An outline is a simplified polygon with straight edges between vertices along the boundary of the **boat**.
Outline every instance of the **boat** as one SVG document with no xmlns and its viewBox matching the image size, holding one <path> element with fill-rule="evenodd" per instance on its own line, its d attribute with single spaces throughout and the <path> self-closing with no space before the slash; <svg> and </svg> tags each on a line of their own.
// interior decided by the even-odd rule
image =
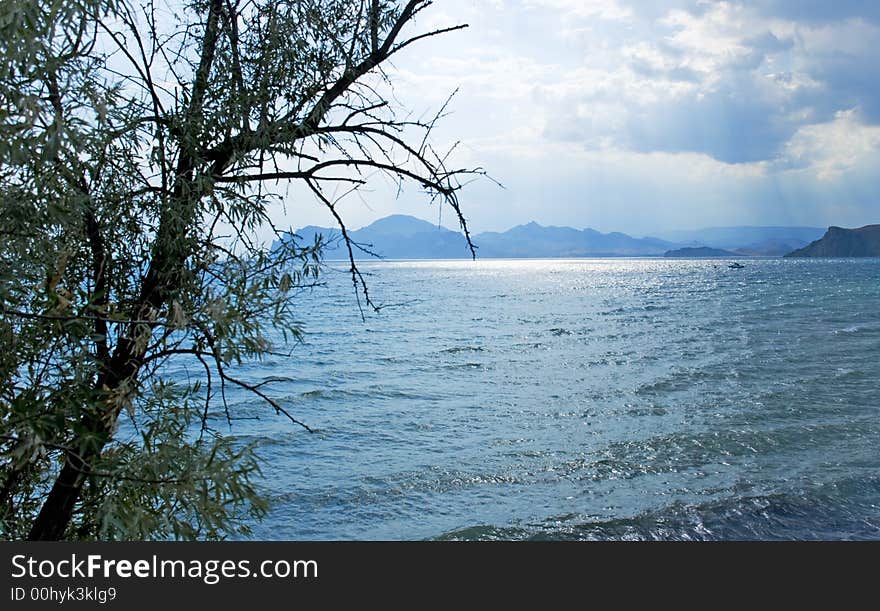
<svg viewBox="0 0 880 611">
<path fill-rule="evenodd" d="M 732 262 L 727 266 L 731 269 L 741 269 L 745 267 L 744 265 L 738 262 Z"/>
</svg>

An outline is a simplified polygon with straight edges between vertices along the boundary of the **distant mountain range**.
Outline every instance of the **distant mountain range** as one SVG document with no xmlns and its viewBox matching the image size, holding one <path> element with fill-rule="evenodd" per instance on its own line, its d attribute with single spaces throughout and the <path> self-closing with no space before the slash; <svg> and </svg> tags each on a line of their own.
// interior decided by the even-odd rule
<svg viewBox="0 0 880 611">
<path fill-rule="evenodd" d="M 673 252 L 685 248 L 722 249 L 738 256 L 749 255 L 779 256 L 805 246 L 823 235 L 824 229 L 803 227 L 722 227 L 664 234 L 659 237 L 636 238 L 620 232 L 602 233 L 589 228 L 581 230 L 568 227 L 544 226 L 533 222 L 502 232 L 485 232 L 471 236 L 480 258 L 561 258 L 621 256 L 676 256 Z M 348 232 L 351 239 L 370 251 L 388 259 L 446 259 L 469 258 L 470 252 L 462 234 L 410 216 L 393 215 L 378 220 L 366 227 Z M 327 259 L 348 258 L 342 246 L 338 229 L 308 226 L 294 232 L 299 242 L 310 243 L 321 233 L 330 244 L 324 253 Z"/>
<path fill-rule="evenodd" d="M 739 226 L 737 227 L 715 227 L 696 230 L 661 233 L 660 237 L 673 242 L 684 243 L 693 246 L 701 246 L 730 251 L 738 255 L 765 256 L 780 256 L 802 247 L 821 237 L 825 231 L 823 228 L 807 227 L 757 226 Z"/>
<path fill-rule="evenodd" d="M 814 241 L 805 247 L 785 255 L 789 257 L 880 257 L 880 225 L 869 225 L 856 229 L 846 229 L 834 226 L 830 227 L 821 239 Z"/>
</svg>

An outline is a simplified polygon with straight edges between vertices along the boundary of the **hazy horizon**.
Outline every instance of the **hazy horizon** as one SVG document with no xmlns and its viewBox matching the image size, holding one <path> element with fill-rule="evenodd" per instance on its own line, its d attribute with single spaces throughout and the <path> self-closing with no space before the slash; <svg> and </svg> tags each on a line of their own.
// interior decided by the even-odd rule
<svg viewBox="0 0 880 611">
<path fill-rule="evenodd" d="M 739 225 L 686 227 L 670 229 L 657 232 L 657 234 L 643 234 L 617 229 L 601 230 L 595 227 L 547 224 L 534 220 L 518 223 L 498 229 L 488 229 L 480 231 L 475 231 L 469 226 L 469 230 L 472 234 L 481 233 L 503 233 L 520 226 L 536 223 L 541 226 L 547 228 L 554 227 L 575 229 L 580 231 L 585 230 L 595 230 L 605 234 L 619 232 L 638 238 L 662 237 L 658 234 L 666 234 L 705 231 L 720 229 L 770 228 L 775 227 L 793 229 L 826 229 L 830 226 L 812 225 Z M 460 231 L 460 226 L 450 223 L 448 218 L 444 218 L 442 223 L 438 224 L 437 220 L 415 214 L 394 212 L 388 215 L 371 219 L 361 224 L 351 225 L 345 225 L 348 230 L 355 231 L 365 228 L 380 220 L 393 216 L 406 216 L 437 226 L 454 231 Z M 330 229 L 334 229 L 334 225 L 317 225 L 309 222 L 309 224 L 293 227 L 294 231 L 313 226 Z M 880 219 L 875 223 L 867 224 L 880 224 Z"/>
</svg>

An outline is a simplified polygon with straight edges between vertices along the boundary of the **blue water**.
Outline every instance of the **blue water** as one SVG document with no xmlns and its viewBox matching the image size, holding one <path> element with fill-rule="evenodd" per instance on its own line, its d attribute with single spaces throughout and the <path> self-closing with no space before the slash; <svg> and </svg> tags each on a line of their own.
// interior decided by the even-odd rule
<svg viewBox="0 0 880 611">
<path fill-rule="evenodd" d="M 348 276 L 340 270 L 326 273 L 327 286 L 303 297 L 299 308 L 307 339 L 289 358 L 276 357 L 238 371 L 251 382 L 277 378 L 269 388 L 299 419 L 318 430 L 313 435 L 273 415 L 267 407 L 243 394 L 233 396 L 238 416 L 263 415 L 260 421 L 240 421 L 233 430 L 245 439 L 259 441 L 272 510 L 254 534 L 261 539 L 880 539 L 880 260 L 751 260 L 740 270 L 727 269 L 727 262 L 700 260 L 608 259 L 594 260 L 383 262 L 364 264 L 372 296 L 392 306 L 361 321 Z"/>
</svg>

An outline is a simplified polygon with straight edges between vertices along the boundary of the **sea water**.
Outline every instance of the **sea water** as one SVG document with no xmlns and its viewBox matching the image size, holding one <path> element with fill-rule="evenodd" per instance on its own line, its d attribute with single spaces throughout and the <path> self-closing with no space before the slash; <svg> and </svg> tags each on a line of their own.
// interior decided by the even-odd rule
<svg viewBox="0 0 880 611">
<path fill-rule="evenodd" d="M 276 356 L 239 368 L 238 375 L 252 382 L 273 381 L 264 388 L 316 433 L 310 433 L 273 414 L 270 407 L 243 392 L 230 395 L 234 414 L 261 419 L 237 421 L 231 432 L 257 444 L 265 465 L 261 485 L 273 504 L 266 520 L 254 528 L 260 539 L 880 539 L 880 260 L 747 260 L 743 269 L 731 269 L 725 260 L 588 259 L 380 262 L 362 264 L 372 298 L 387 307 L 362 319 L 345 265 L 324 273 L 325 285 L 299 298 L 297 308 L 306 338 L 288 357 Z"/>
</svg>

